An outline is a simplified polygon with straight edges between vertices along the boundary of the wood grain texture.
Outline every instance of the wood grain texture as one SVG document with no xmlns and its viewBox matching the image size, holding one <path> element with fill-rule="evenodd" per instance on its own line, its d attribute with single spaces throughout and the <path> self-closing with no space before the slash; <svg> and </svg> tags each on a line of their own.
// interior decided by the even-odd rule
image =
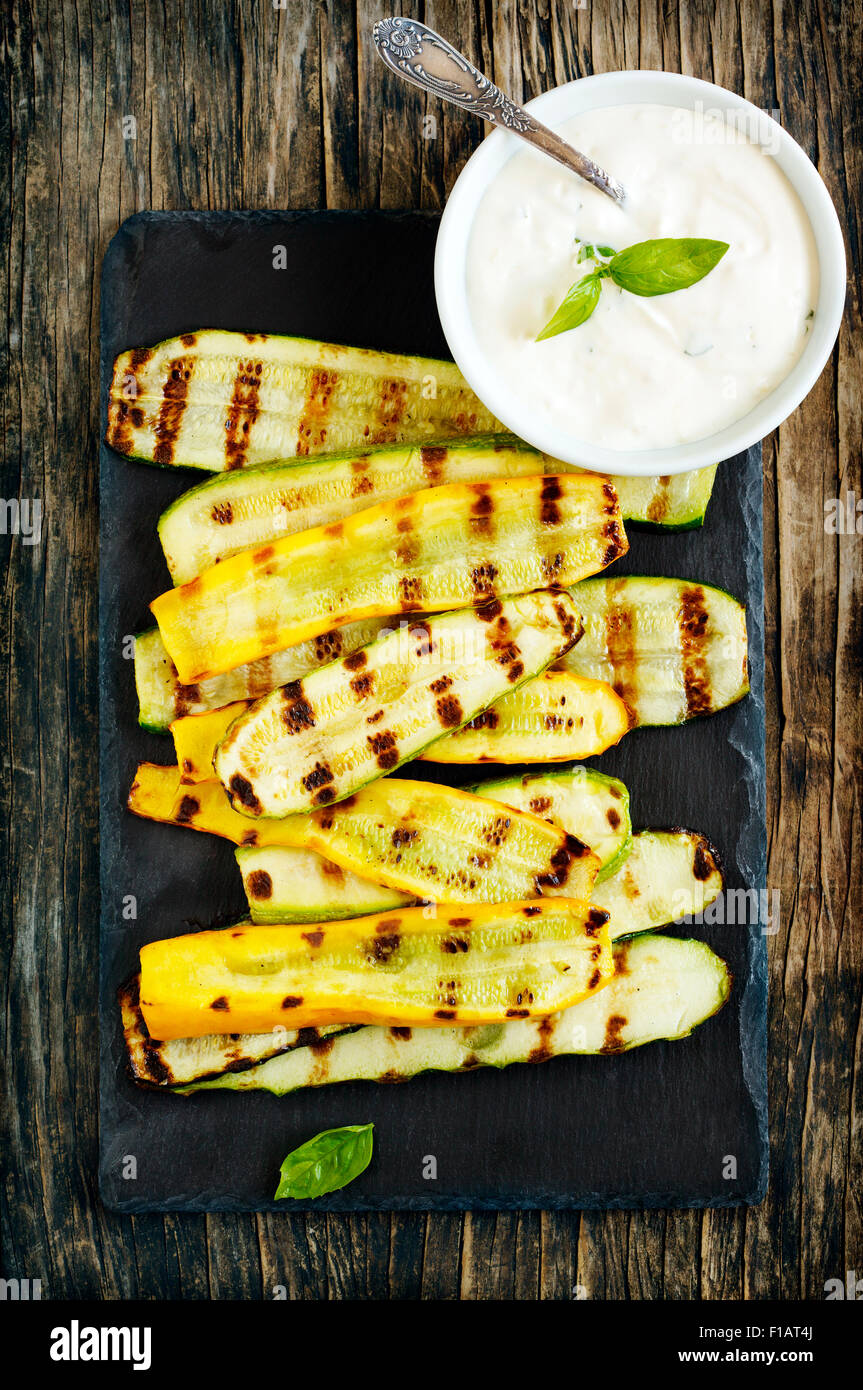
<svg viewBox="0 0 863 1390">
<path fill-rule="evenodd" d="M 96 690 L 98 271 L 107 244 L 122 219 L 140 208 L 439 207 L 482 131 L 480 123 L 399 84 L 378 65 L 368 38 L 379 4 L 333 0 L 133 0 L 127 5 L 59 0 L 49 7 L 15 0 L 4 9 L 4 166 L 2 307 L 8 358 L 2 388 L 4 498 L 40 498 L 45 512 L 40 546 L 2 535 L 3 917 L 2 1038 L 10 1096 L 4 1110 L 3 1275 L 42 1279 L 43 1297 L 270 1298 L 279 1285 L 294 1299 L 697 1298 L 823 1297 L 824 1280 L 863 1269 L 861 1226 L 863 1027 L 861 1016 L 861 537 L 825 531 L 824 500 L 862 491 L 863 330 L 859 281 L 863 19 L 860 1 L 652 0 L 575 5 L 568 0 L 444 0 L 401 7 L 449 35 L 517 98 L 527 98 L 561 81 L 622 66 L 677 69 L 735 88 L 780 118 L 820 167 L 844 222 L 851 270 L 845 319 L 835 355 L 807 402 L 765 447 L 770 885 L 782 889 L 781 927 L 770 943 L 771 1184 L 759 1210 L 660 1213 L 117 1217 L 101 1208 L 96 1190 L 98 897 Z M 123 117 L 135 117 L 135 138 L 124 138 Z"/>
</svg>

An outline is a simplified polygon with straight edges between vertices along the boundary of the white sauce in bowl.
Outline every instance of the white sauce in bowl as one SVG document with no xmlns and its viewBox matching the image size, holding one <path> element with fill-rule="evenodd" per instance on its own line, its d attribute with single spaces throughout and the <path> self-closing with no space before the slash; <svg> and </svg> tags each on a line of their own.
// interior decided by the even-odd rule
<svg viewBox="0 0 863 1390">
<path fill-rule="evenodd" d="M 482 198 L 472 230 L 467 262 L 468 304 L 479 345 L 506 390 L 544 421 L 589 444 L 622 450 L 668 447 L 708 437 L 744 416 L 788 375 L 804 348 L 819 293 L 818 261 L 811 226 L 794 189 L 767 152 L 716 116 L 670 106 L 626 105 L 589 111 L 559 125 L 560 134 L 622 181 L 628 195 L 624 208 L 540 153 L 527 149 L 512 156 Z M 569 290 L 594 264 L 577 260 L 581 242 L 623 249 L 644 239 L 696 236 L 728 242 L 729 250 L 707 277 L 687 289 L 649 299 L 630 294 L 604 279 L 599 305 L 584 325 L 538 343 L 534 340 Z"/>
</svg>

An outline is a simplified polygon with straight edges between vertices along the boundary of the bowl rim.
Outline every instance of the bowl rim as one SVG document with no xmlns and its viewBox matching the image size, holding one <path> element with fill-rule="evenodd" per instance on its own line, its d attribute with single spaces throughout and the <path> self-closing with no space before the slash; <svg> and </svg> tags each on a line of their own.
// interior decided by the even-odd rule
<svg viewBox="0 0 863 1390">
<path fill-rule="evenodd" d="M 670 475 L 706 466 L 741 453 L 761 440 L 787 418 L 810 392 L 832 353 L 841 325 L 846 289 L 846 255 L 841 226 L 830 193 L 805 151 L 777 121 L 743 97 L 714 83 L 676 73 L 635 69 L 598 74 L 560 85 L 526 103 L 526 109 L 551 126 L 587 110 L 613 105 L 638 104 L 675 105 L 697 109 L 699 104 L 743 116 L 761 144 L 771 142 L 771 154 L 796 191 L 812 228 L 820 272 L 819 294 L 810 339 L 790 373 L 747 414 L 715 434 L 688 443 L 661 448 L 625 451 L 588 444 L 563 430 L 534 420 L 526 407 L 511 397 L 485 358 L 477 340 L 470 315 L 465 284 L 470 235 L 479 203 L 491 182 L 523 144 L 517 136 L 499 128 L 486 137 L 461 171 L 447 199 L 438 233 L 434 267 L 435 296 L 444 334 L 455 362 L 481 401 L 506 428 L 548 455 L 589 470 L 631 476 Z"/>
</svg>

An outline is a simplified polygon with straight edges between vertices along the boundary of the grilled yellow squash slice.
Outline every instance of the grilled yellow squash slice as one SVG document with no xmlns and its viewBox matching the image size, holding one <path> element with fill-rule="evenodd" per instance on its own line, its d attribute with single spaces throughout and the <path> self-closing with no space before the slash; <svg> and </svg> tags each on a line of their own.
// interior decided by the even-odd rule
<svg viewBox="0 0 863 1390">
<path fill-rule="evenodd" d="M 289 816 L 282 821 L 286 844 L 314 850 L 345 869 L 418 898 L 442 902 L 506 902 L 547 894 L 588 899 L 600 864 L 584 843 L 538 816 L 447 786 L 385 777 L 365 787 L 346 800 L 308 815 Z M 239 850 L 238 859 L 247 885 L 252 873 L 262 874 L 255 857 L 259 850 Z M 250 897 L 261 899 L 260 885 L 253 885 Z"/>
<path fill-rule="evenodd" d="M 605 479 L 590 474 L 560 477 L 516 478 L 433 488 L 374 507 L 328 526 L 315 528 L 229 558 L 183 586 L 167 591 L 151 604 L 166 647 L 184 684 L 194 683 L 351 622 L 385 614 L 440 611 L 471 606 L 496 597 L 576 582 L 621 556 L 627 548 L 615 492 Z"/>
<path fill-rule="evenodd" d="M 612 1055 L 656 1041 L 684 1038 L 723 1007 L 730 994 L 732 982 L 726 963 L 703 942 L 648 934 L 614 946 L 615 975 L 608 985 L 590 998 L 550 1018 L 513 1020 L 496 1025 L 412 1029 L 369 1026 L 335 1039 L 324 1056 L 301 1047 L 247 1070 L 223 1075 L 188 1089 L 263 1090 L 282 1096 L 300 1088 L 360 1080 L 386 1082 L 405 1080 L 428 1069 L 462 1074 L 487 1065 L 500 1068 L 517 1063 L 537 1063 L 554 1057 L 575 1054 Z"/>
<path fill-rule="evenodd" d="M 235 473 L 215 476 L 179 497 L 162 515 L 157 529 L 174 585 L 190 581 L 212 565 L 242 551 L 298 532 L 338 521 L 379 503 L 436 486 L 458 483 L 477 483 L 514 476 L 534 476 L 543 471 L 541 458 L 534 450 L 498 435 L 463 443 L 420 446 L 394 446 L 323 458 L 312 462 L 280 461 Z"/>
<path fill-rule="evenodd" d="M 282 1026 L 294 1029 L 332 1024 L 373 1022 L 407 1026 L 484 1023 L 552 1014 L 593 994 L 610 980 L 614 965 L 606 926 L 587 920 L 587 903 L 558 898 L 497 905 L 458 904 L 432 917 L 424 907 L 407 908 L 394 913 L 312 926 L 238 926 L 218 931 L 206 931 L 152 943 L 141 948 L 140 1007 L 150 1035 L 162 1039 L 203 1036 L 213 1031 L 262 1032 Z"/>
<path fill-rule="evenodd" d="M 598 884 L 617 871 L 629 856 L 632 840 L 628 790 L 620 781 L 585 766 L 481 782 L 465 790 L 475 795 L 539 816 L 587 845 L 599 859 Z M 141 817 L 219 835 L 241 846 L 296 846 L 302 843 L 295 829 L 301 817 L 263 818 L 254 823 L 233 809 L 220 783 L 213 781 L 187 785 L 178 767 L 140 764 L 128 797 L 128 808 Z M 305 891 L 294 877 L 303 861 L 319 857 L 293 848 L 293 859 L 286 863 L 285 881 L 301 902 Z M 392 779 L 370 784 L 364 791 L 365 795 L 408 784 Z M 336 864 L 328 865 L 334 895 L 340 881 Z M 338 802 L 331 810 L 349 817 L 350 808 Z M 351 900 L 339 887 L 342 905 Z M 387 828 L 396 835 L 395 821 Z M 363 852 L 358 850 L 358 864 Z"/>
<path fill-rule="evenodd" d="M 452 362 L 399 355 L 290 337 L 205 330 L 122 353 L 116 360 L 108 400 L 107 442 L 121 454 L 166 466 L 188 466 L 214 471 L 234 470 L 276 459 L 313 456 L 389 443 L 417 443 L 490 433 L 499 427 Z"/>
<path fill-rule="evenodd" d="M 178 766 L 164 766 L 145 763 L 138 765 L 127 802 L 128 809 L 143 818 L 170 824 L 188 827 L 227 838 L 236 844 L 251 843 L 277 843 L 281 822 L 265 821 L 255 824 L 234 810 L 220 783 L 216 781 L 203 781 L 193 785 L 185 785 Z"/>
<path fill-rule="evenodd" d="M 585 631 L 576 651 L 566 656 L 563 665 L 572 673 L 609 682 L 628 704 L 638 725 L 676 725 L 694 716 L 712 714 L 741 699 L 748 691 L 746 616 L 743 606 L 725 591 L 706 585 L 672 578 L 628 576 L 620 579 L 600 578 L 578 584 L 572 593 L 584 618 Z"/>
<path fill-rule="evenodd" d="M 451 764 L 491 762 L 507 763 L 568 761 L 598 754 L 618 742 L 631 726 L 631 715 L 625 703 L 607 683 L 556 671 L 550 671 L 507 694 L 459 730 L 431 745 L 420 755 L 424 760 Z"/>
<path fill-rule="evenodd" d="M 232 723 L 250 707 L 251 701 L 240 700 L 210 711 L 185 716 L 172 722 L 171 727 L 177 761 L 183 783 L 193 783 L 211 781 L 215 779 L 214 758 L 217 746 L 225 736 Z"/>
<path fill-rule="evenodd" d="M 568 595 L 542 591 L 486 605 L 416 620 L 411 627 L 382 636 L 370 646 L 314 672 L 255 703 L 231 725 L 214 756 L 215 772 L 238 809 L 252 816 L 282 816 L 338 801 L 404 763 L 557 659 L 578 635 L 578 615 Z"/>
</svg>

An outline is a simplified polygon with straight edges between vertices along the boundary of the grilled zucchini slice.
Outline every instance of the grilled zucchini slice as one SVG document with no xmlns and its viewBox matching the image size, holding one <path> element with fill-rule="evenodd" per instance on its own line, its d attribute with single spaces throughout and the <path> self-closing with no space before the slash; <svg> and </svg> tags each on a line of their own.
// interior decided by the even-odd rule
<svg viewBox="0 0 863 1390">
<path fill-rule="evenodd" d="M 554 671 L 507 694 L 473 720 L 468 728 L 473 735 L 468 748 L 467 730 L 437 742 L 423 757 L 430 761 L 457 763 L 476 760 L 501 762 L 554 761 L 597 754 L 618 740 L 629 726 L 630 716 L 624 704 L 609 685 Z M 187 783 L 213 779 L 216 748 L 236 719 L 249 708 L 249 702 L 236 702 L 221 709 L 182 718 L 171 725 L 178 764 Z M 606 808 L 607 830 L 614 830 L 615 807 Z"/>
<path fill-rule="evenodd" d="M 182 682 L 193 683 L 309 639 L 345 623 L 381 615 L 463 608 L 502 595 L 573 583 L 597 571 L 625 552 L 627 544 L 613 487 L 600 476 L 570 475 L 563 477 L 514 478 L 433 488 L 378 505 L 326 527 L 318 527 L 232 557 L 185 585 L 167 592 L 150 605 Z"/>
<path fill-rule="evenodd" d="M 151 1038 L 141 1013 L 139 997 L 140 977 L 136 976 L 117 990 L 130 1073 L 138 1085 L 169 1089 L 205 1080 L 212 1077 L 245 1070 L 284 1052 L 306 1046 L 313 1046 L 348 1030 L 344 1025 L 290 1030 L 284 1027 L 265 1033 L 219 1035 L 213 1034 L 196 1038 L 180 1038 L 165 1041 Z"/>
<path fill-rule="evenodd" d="M 174 719 L 222 707 L 235 701 L 257 699 L 273 690 L 342 655 L 347 655 L 372 641 L 390 621 L 386 616 L 349 624 L 251 663 L 191 685 L 183 685 L 156 626 L 136 636 L 134 658 L 135 678 L 139 704 L 139 725 L 153 732 L 167 733 Z"/>
<path fill-rule="evenodd" d="M 340 802 L 323 814 L 260 820 L 253 825 L 231 807 L 219 782 L 183 783 L 178 768 L 143 764 L 138 768 L 128 800 L 129 809 L 145 818 L 220 835 L 242 847 L 237 855 L 253 922 L 307 922 L 366 914 L 408 904 L 415 895 L 438 897 L 438 889 L 426 865 L 420 864 L 421 878 L 417 877 L 416 853 L 419 844 L 428 844 L 428 835 L 412 837 L 416 816 L 406 819 L 405 810 L 416 810 L 408 782 L 387 778 L 357 792 L 352 805 Z M 568 852 L 574 849 L 578 839 L 569 828 L 574 825 L 595 836 L 597 849 L 619 862 L 626 845 L 612 834 L 599 804 L 617 809 L 629 843 L 628 795 L 621 784 L 588 769 L 535 777 L 536 793 L 549 782 L 549 794 L 532 798 L 544 808 L 544 818 L 561 827 Z M 446 812 L 465 808 L 461 793 L 421 783 L 434 814 L 434 840 L 447 863 L 461 874 L 472 855 L 471 844 L 458 820 L 451 826 L 452 845 L 445 839 Z M 528 778 L 501 782 L 487 791 L 498 802 L 525 800 Z M 480 820 L 480 834 L 472 844 L 478 864 L 469 866 L 485 876 L 493 869 L 498 847 L 477 841 L 487 823 Z M 374 883 L 377 858 L 386 859 L 395 875 L 413 875 L 392 879 L 410 890 L 403 892 Z M 325 855 L 340 836 L 342 847 L 339 864 L 304 845 L 318 843 Z M 595 865 L 582 855 L 583 863 L 573 868 L 573 880 Z M 405 846 L 409 847 L 414 864 L 401 868 Z M 381 814 L 372 821 L 367 812 L 377 804 Z M 562 853 L 553 872 L 556 877 L 565 863 Z M 365 815 L 356 822 L 352 813 L 365 806 Z M 550 815 L 547 803 L 553 799 L 556 816 Z M 556 886 L 550 883 L 542 887 L 546 894 Z M 354 844 L 351 833 L 357 825 L 359 831 Z M 482 783 L 473 794 L 485 795 Z M 470 892 L 481 891 L 480 881 Z"/>
<path fill-rule="evenodd" d="M 713 488 L 718 465 L 712 465 L 704 468 L 671 476 L 655 476 L 647 477 L 611 475 L 609 479 L 617 491 L 624 520 L 646 529 L 672 532 L 698 528 L 703 525 Z M 573 467 L 545 455 L 546 472 L 564 472 Z"/>
<path fill-rule="evenodd" d="M 300 923 L 317 923 L 387 912 L 414 904 L 417 897 L 359 876 L 313 850 L 272 844 L 238 849 L 236 855 L 252 921 L 257 924 Z M 288 817 L 287 821 L 293 823 L 298 817 Z"/>
<path fill-rule="evenodd" d="M 125 352 L 116 359 L 109 396 L 106 441 L 119 453 L 159 465 L 230 471 L 273 460 L 359 450 L 386 443 L 418 443 L 489 433 L 501 428 L 468 386 L 454 363 L 281 336 L 204 330 Z"/>
<path fill-rule="evenodd" d="M 595 886 L 592 896 L 593 906 L 609 914 L 609 928 L 612 939 L 654 929 L 702 912 L 722 892 L 724 880 L 718 853 L 706 838 L 697 832 L 676 829 L 671 831 L 642 830 L 633 835 L 630 852 L 617 873 Z"/>
<path fill-rule="evenodd" d="M 414 897 L 438 902 L 508 902 L 548 894 L 588 899 L 599 868 L 599 860 L 582 841 L 535 815 L 465 791 L 432 783 L 386 778 L 361 789 L 346 801 L 308 815 L 291 816 L 282 821 L 286 844 L 314 850 L 345 869 Z M 267 867 L 280 853 L 271 849 L 238 849 L 237 857 L 250 898 L 260 908 L 260 880 L 269 889 Z M 280 903 L 265 891 L 264 903 L 277 921 Z"/>
<path fill-rule="evenodd" d="M 619 741 L 631 726 L 631 716 L 625 703 L 607 683 L 564 672 L 550 671 L 502 697 L 456 732 L 428 747 L 421 755 L 424 760 L 451 764 L 492 762 L 509 763 L 567 761 L 599 754 Z"/>
<path fill-rule="evenodd" d="M 617 872 L 628 856 L 632 841 L 629 792 L 621 781 L 589 767 L 575 766 L 570 768 L 485 780 L 467 789 L 478 796 L 489 797 L 521 811 L 529 811 L 549 821 L 588 845 L 600 862 L 595 883 L 600 883 Z"/>
<path fill-rule="evenodd" d="M 478 1027 L 404 1028 L 368 1027 L 335 1039 L 325 1056 L 309 1056 L 309 1049 L 298 1049 L 246 1071 L 230 1073 L 189 1089 L 266 1090 L 281 1096 L 305 1087 L 348 1081 L 402 1081 L 424 1071 L 466 1072 L 481 1066 L 499 1067 L 575 1054 L 615 1054 L 656 1041 L 684 1038 L 723 1007 L 731 992 L 731 976 L 724 961 L 703 942 L 647 934 L 614 946 L 615 974 L 608 984 L 592 997 L 547 1020 L 525 1019 Z"/>
<path fill-rule="evenodd" d="M 701 913 L 722 892 L 724 881 L 718 855 L 707 839 L 696 832 L 644 830 L 632 836 L 630 852 L 618 871 L 593 887 L 590 905 L 606 917 L 611 941 L 655 929 Z M 237 856 L 253 921 L 299 920 L 299 911 L 307 921 L 314 902 L 307 890 L 309 871 L 305 862 L 291 862 L 290 855 L 304 853 L 273 846 L 237 850 Z M 350 883 L 325 882 L 327 916 L 350 917 L 368 910 L 372 885 L 352 874 Z M 406 896 L 398 900 L 404 905 L 413 900 Z M 556 893 L 558 889 L 545 887 L 543 893 Z M 366 872 L 370 876 L 378 871 L 370 865 Z M 431 896 L 444 900 L 436 891 Z"/>
<path fill-rule="evenodd" d="M 162 515 L 157 529 L 174 585 L 187 583 L 210 566 L 244 550 L 317 526 L 329 524 L 378 503 L 434 486 L 571 470 L 511 436 L 492 436 L 463 442 L 422 446 L 400 446 L 336 455 L 303 464 L 289 458 L 228 475 L 217 475 L 180 496 Z M 717 467 L 666 478 L 610 477 L 618 494 L 623 520 L 669 530 L 687 529 L 702 524 Z"/>
<path fill-rule="evenodd" d="M 543 669 L 565 651 L 578 633 L 578 614 L 566 594 L 544 591 L 415 621 L 411 627 L 382 636 L 370 646 L 314 672 L 255 703 L 233 723 L 214 755 L 215 771 L 237 809 L 251 816 L 283 816 L 336 802 L 405 762 Z"/>
<path fill-rule="evenodd" d="M 218 475 L 182 495 L 162 515 L 157 529 L 174 585 L 188 582 L 214 564 L 240 552 L 304 530 L 332 523 L 379 503 L 436 486 L 458 483 L 479 483 L 500 477 L 535 476 L 543 471 L 541 457 L 531 448 L 493 436 L 452 445 L 397 446 L 333 456 L 301 465 L 290 459 L 227 475 Z"/>
<path fill-rule="evenodd" d="M 577 650 L 567 655 L 562 665 L 572 673 L 609 682 L 628 704 L 638 725 L 675 725 L 697 715 L 711 714 L 741 699 L 749 691 L 745 610 L 742 605 L 724 590 L 690 581 L 669 578 L 629 576 L 588 580 L 574 587 L 573 594 L 584 619 L 585 631 Z"/>
<path fill-rule="evenodd" d="M 462 904 L 432 918 L 422 907 L 306 928 L 298 926 L 242 926 L 201 932 L 148 944 L 141 948 L 140 1007 L 150 1035 L 164 1039 L 204 1036 L 216 1025 L 242 1033 L 333 1024 L 373 1022 L 409 1026 L 492 1022 L 552 1014 L 590 996 L 610 980 L 614 966 L 607 928 L 587 921 L 587 902 L 558 898 L 506 904 Z"/>
</svg>

